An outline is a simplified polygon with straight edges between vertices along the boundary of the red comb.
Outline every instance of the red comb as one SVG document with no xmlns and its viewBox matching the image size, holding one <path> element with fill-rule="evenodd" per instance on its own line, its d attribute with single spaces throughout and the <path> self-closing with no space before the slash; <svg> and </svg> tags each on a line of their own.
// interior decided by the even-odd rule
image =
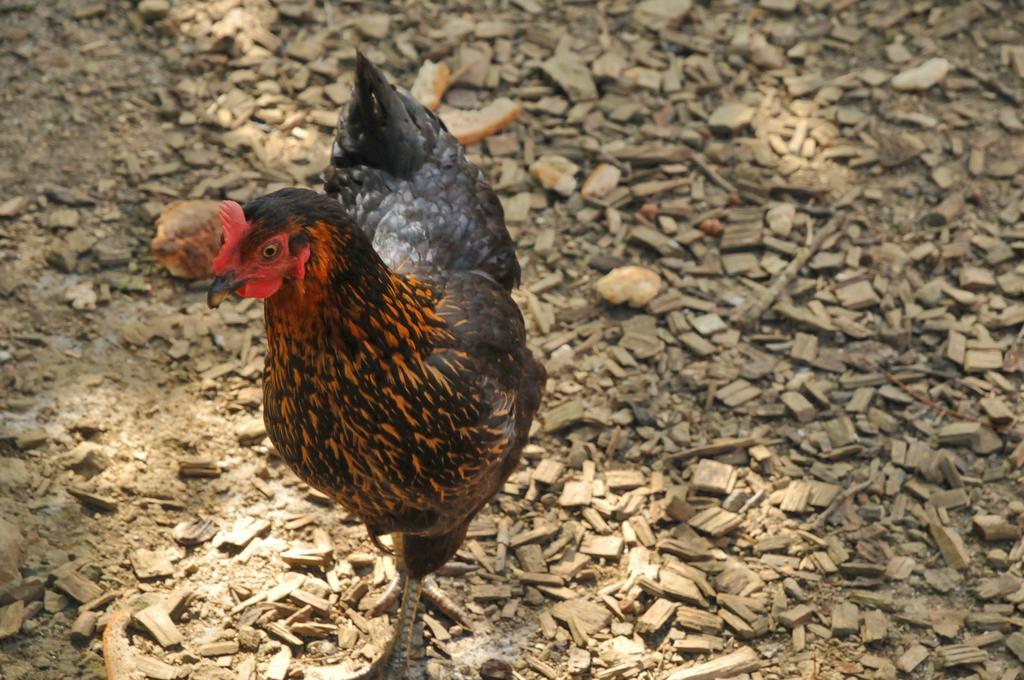
<svg viewBox="0 0 1024 680">
<path fill-rule="evenodd" d="M 225 200 L 220 203 L 220 221 L 223 232 L 223 243 L 219 253 L 213 263 L 215 273 L 219 275 L 225 273 L 229 266 L 238 245 L 249 229 L 249 225 L 246 219 L 241 205 L 235 201 Z"/>
</svg>

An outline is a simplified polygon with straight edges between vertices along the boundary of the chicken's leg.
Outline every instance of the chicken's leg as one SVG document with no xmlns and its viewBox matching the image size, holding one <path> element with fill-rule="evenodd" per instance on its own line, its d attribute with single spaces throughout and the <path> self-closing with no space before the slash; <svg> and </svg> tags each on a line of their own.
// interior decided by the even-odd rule
<svg viewBox="0 0 1024 680">
<path fill-rule="evenodd" d="M 384 663 L 382 667 L 383 673 L 381 677 L 388 680 L 392 678 L 404 678 L 414 631 L 417 610 L 421 594 L 423 579 L 419 577 L 407 577 L 395 626 L 394 636 L 382 659 Z"/>
<path fill-rule="evenodd" d="M 390 604 L 395 593 L 401 590 L 402 595 L 393 636 L 382 655 L 366 670 L 344 680 L 397 680 L 404 677 L 414 630 L 416 613 L 421 595 L 428 596 L 447 616 L 466 625 L 466 619 L 460 608 L 429 579 L 429 575 L 449 560 L 465 536 L 467 524 L 462 524 L 453 531 L 437 536 L 421 536 L 404 534 L 399 532 L 391 534 L 395 558 L 398 569 L 397 583 L 392 583 L 372 609 L 373 614 L 381 614 Z"/>
</svg>

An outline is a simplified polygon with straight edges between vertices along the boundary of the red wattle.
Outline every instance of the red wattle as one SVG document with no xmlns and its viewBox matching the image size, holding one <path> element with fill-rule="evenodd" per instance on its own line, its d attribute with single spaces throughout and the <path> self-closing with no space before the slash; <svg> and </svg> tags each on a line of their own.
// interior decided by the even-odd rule
<svg viewBox="0 0 1024 680">
<path fill-rule="evenodd" d="M 278 278 L 274 279 L 264 279 L 249 281 L 243 288 L 239 290 L 239 294 L 243 297 L 250 298 L 268 298 L 278 291 L 283 282 L 283 278 Z"/>
</svg>

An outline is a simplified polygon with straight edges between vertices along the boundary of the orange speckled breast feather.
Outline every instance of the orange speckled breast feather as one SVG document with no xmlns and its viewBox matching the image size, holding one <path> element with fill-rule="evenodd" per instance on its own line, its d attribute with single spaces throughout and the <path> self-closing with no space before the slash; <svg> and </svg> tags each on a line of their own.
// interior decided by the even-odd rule
<svg viewBox="0 0 1024 680">
<path fill-rule="evenodd" d="M 305 281 L 289 281 L 267 304 L 268 351 L 264 384 L 265 419 L 271 439 L 301 479 L 332 497 L 363 520 L 373 533 L 400 532 L 427 534 L 449 530 L 452 523 L 465 520 L 498 490 L 516 463 L 539 399 L 542 371 L 525 348 L 525 334 L 520 313 L 506 292 L 488 279 L 469 272 L 434 276 L 430 283 L 389 272 L 362 236 L 320 225 L 310 229 L 316 248 Z"/>
</svg>

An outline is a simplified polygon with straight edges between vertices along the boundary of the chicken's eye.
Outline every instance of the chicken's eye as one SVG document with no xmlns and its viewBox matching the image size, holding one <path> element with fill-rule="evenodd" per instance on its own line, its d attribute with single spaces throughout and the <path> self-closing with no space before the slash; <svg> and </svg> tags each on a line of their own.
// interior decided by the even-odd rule
<svg viewBox="0 0 1024 680">
<path fill-rule="evenodd" d="M 265 245 L 262 251 L 262 257 L 267 260 L 274 258 L 278 254 L 279 250 L 279 246 L 275 243 Z"/>
</svg>

